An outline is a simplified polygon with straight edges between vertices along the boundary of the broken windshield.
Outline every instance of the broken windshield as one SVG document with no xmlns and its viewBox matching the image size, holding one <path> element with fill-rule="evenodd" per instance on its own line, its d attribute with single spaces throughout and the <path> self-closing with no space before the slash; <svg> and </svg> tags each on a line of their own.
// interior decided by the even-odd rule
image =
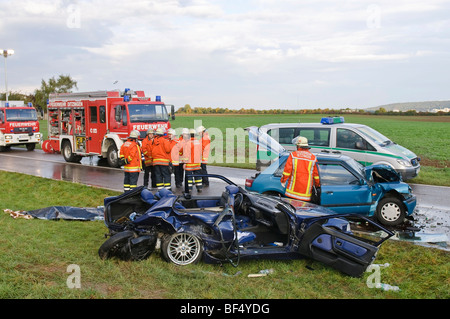
<svg viewBox="0 0 450 319">
<path fill-rule="evenodd" d="M 130 118 L 131 123 L 142 122 L 169 121 L 169 116 L 167 112 L 166 108 L 164 104 L 129 104 L 128 107 Z"/>
</svg>

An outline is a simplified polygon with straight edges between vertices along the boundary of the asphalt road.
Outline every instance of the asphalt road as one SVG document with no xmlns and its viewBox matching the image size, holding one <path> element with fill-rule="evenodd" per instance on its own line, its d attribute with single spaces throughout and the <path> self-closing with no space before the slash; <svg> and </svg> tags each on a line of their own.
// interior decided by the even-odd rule
<svg viewBox="0 0 450 319">
<path fill-rule="evenodd" d="M 72 182 L 119 191 L 123 191 L 123 170 L 108 167 L 105 160 L 99 160 L 97 156 L 83 158 L 81 163 L 67 163 L 61 154 L 49 154 L 40 150 L 28 151 L 24 148 L 17 147 L 5 152 L 0 152 L 0 170 L 21 173 L 41 177 Z M 448 241 L 450 237 L 450 187 L 433 186 L 409 183 L 417 197 L 417 206 L 415 214 L 415 224 L 422 228 L 421 232 L 412 234 L 411 240 L 417 242 L 430 241 L 429 238 L 448 238 L 441 241 Z M 246 178 L 255 174 L 256 170 L 208 166 L 208 173 L 222 175 L 226 177 L 238 185 L 243 186 Z M 221 193 L 226 185 L 223 181 L 213 179 L 209 187 L 204 189 L 202 195 L 216 195 Z M 140 174 L 138 185 L 142 185 L 143 174 Z M 184 189 L 174 189 L 175 193 L 181 194 Z M 446 250 L 450 250 L 450 242 L 447 242 Z M 445 237 L 439 237 L 442 233 Z M 406 240 L 410 240 L 407 236 Z"/>
<path fill-rule="evenodd" d="M 0 169 L 6 171 L 22 173 L 41 177 L 78 183 L 120 191 L 122 190 L 123 178 L 123 172 L 121 169 L 111 168 L 106 164 L 104 160 L 100 160 L 96 157 L 86 157 L 82 159 L 81 163 L 67 163 L 61 154 L 50 154 L 46 153 L 41 150 L 28 151 L 24 148 L 12 148 L 9 152 L 0 152 Z M 450 210 L 450 187 L 423 185 L 411 183 L 411 186 L 418 199 L 418 206 L 421 207 Z M 246 178 L 256 174 L 255 170 L 210 166 L 208 168 L 208 173 L 223 175 L 237 184 L 243 186 Z M 222 182 L 213 182 L 210 188 L 205 188 L 204 193 L 207 194 L 222 186 Z M 138 184 L 142 184 L 143 174 L 140 174 Z"/>
</svg>

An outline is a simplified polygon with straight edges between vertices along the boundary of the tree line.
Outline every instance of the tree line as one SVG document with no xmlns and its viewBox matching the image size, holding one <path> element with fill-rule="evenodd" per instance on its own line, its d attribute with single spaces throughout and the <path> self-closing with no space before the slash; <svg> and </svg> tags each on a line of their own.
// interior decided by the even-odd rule
<svg viewBox="0 0 450 319">
<path fill-rule="evenodd" d="M 419 112 L 415 110 L 401 111 L 388 111 L 382 107 L 374 111 L 370 111 L 363 109 L 338 108 L 294 109 L 267 109 L 243 108 L 237 109 L 217 107 L 191 107 L 188 103 L 184 107 L 177 108 L 177 114 L 197 115 L 204 114 L 269 114 L 322 114 L 337 115 L 348 114 L 403 115 L 415 116 L 416 115 L 431 115 L 435 116 L 450 115 L 450 112 Z M 41 83 L 41 87 L 30 94 L 25 94 L 18 92 L 11 92 L 8 96 L 8 100 L 15 100 L 24 101 L 26 105 L 30 102 L 39 110 L 47 111 L 47 102 L 50 93 L 71 93 L 73 88 L 77 89 L 77 81 L 73 80 L 69 75 L 59 75 L 58 78 L 53 77 L 46 81 L 42 78 Z M 0 100 L 6 100 L 5 93 L 0 93 Z"/>
</svg>

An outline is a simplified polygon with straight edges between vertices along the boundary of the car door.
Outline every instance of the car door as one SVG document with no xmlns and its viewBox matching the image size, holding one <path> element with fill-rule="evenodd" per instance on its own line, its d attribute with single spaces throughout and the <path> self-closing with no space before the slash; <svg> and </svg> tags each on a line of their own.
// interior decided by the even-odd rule
<svg viewBox="0 0 450 319">
<path fill-rule="evenodd" d="M 365 180 L 356 175 L 346 166 L 341 162 L 319 162 L 319 171 L 321 186 L 320 204 L 333 210 L 339 213 L 355 213 L 368 214 L 369 212 L 372 199 L 371 194 L 371 190 L 365 181 Z"/>
<path fill-rule="evenodd" d="M 336 128 L 336 140 L 335 149 L 331 152 L 338 154 L 342 154 L 350 157 L 356 160 L 362 164 L 366 166 L 372 163 L 367 161 L 367 151 L 376 151 L 361 135 L 354 131 L 350 129 L 344 128 Z"/>
</svg>

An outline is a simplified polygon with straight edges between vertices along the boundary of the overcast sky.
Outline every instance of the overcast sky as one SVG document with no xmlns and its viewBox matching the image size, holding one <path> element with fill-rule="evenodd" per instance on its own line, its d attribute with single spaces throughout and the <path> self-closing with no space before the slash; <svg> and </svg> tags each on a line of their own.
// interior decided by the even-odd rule
<svg viewBox="0 0 450 319">
<path fill-rule="evenodd" d="M 0 0 L 0 49 L 15 49 L 15 54 L 7 58 L 8 90 L 29 93 L 40 87 L 41 80 L 67 73 L 78 82 L 78 91 L 88 91 L 128 88 L 145 91 L 148 96 L 161 95 L 164 102 L 180 107 L 189 104 L 193 107 L 215 107 L 267 109 L 272 108 L 363 108 L 392 103 L 437 100 L 450 100 L 450 4 L 449 0 L 341 1 L 315 0 L 156 0 L 143 1 L 72 0 Z M 4 61 L 0 62 L 0 92 L 5 90 Z"/>
</svg>

